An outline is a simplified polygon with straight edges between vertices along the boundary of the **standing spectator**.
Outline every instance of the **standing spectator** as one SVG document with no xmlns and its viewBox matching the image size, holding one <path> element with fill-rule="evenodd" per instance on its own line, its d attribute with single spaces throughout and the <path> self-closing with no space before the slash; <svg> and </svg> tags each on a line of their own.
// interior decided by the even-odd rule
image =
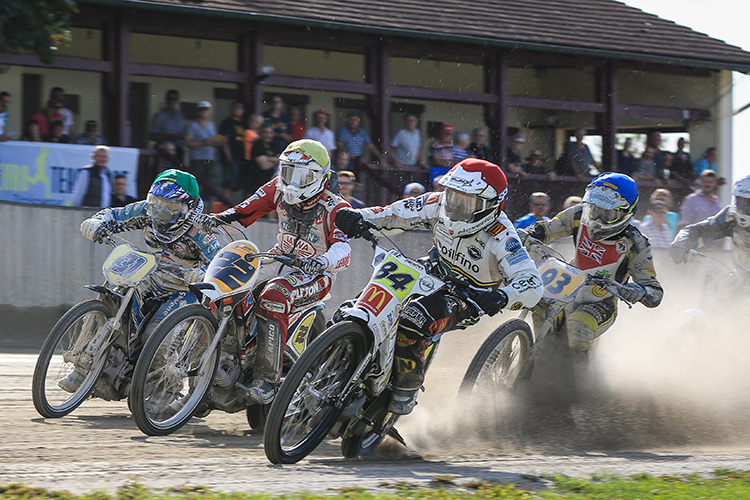
<svg viewBox="0 0 750 500">
<path fill-rule="evenodd" d="M 470 139 L 468 133 L 459 131 L 456 135 L 456 143 L 453 147 L 453 160 L 454 164 L 472 155 L 470 149 L 469 151 Z"/>
<path fill-rule="evenodd" d="M 167 141 L 174 143 L 178 158 L 184 158 L 184 143 L 186 127 L 186 122 L 184 116 L 180 110 L 180 96 L 177 90 L 172 89 L 167 91 L 165 96 L 166 102 L 166 106 L 156 113 L 153 119 L 151 132 L 149 136 L 151 140 L 156 142 L 156 147 Z"/>
<path fill-rule="evenodd" d="M 247 190 L 251 193 L 255 193 L 259 188 L 268 182 L 276 175 L 276 171 L 279 164 L 279 155 L 282 153 L 275 147 L 274 136 L 274 131 L 272 127 L 268 125 L 262 125 L 259 134 L 259 138 L 256 140 L 252 150 L 252 157 L 250 167 L 248 170 L 250 174 Z"/>
<path fill-rule="evenodd" d="M 663 179 L 663 170 L 658 167 L 655 158 L 657 151 L 651 146 L 647 146 L 640 159 L 638 168 L 632 175 L 633 178 L 637 180 L 646 180 Z"/>
<path fill-rule="evenodd" d="M 439 183 L 441 182 L 439 181 L 443 178 L 442 174 L 441 176 L 436 176 L 432 183 L 431 190 L 433 192 L 444 192 L 446 187 Z"/>
<path fill-rule="evenodd" d="M 454 165 L 453 158 L 453 140 L 454 128 L 448 124 L 443 124 L 439 138 L 429 147 L 429 160 L 431 166 L 440 168 L 439 173 L 443 174 Z"/>
<path fill-rule="evenodd" d="M 183 164 L 183 159 L 177 156 L 176 146 L 171 142 L 167 141 L 162 143 L 158 148 L 157 153 L 157 169 L 158 173 L 171 169 L 186 170 Z"/>
<path fill-rule="evenodd" d="M 418 127 L 418 117 L 411 113 L 406 115 L 405 120 L 405 128 L 398 129 L 391 142 L 391 146 L 393 148 L 393 163 L 396 168 L 401 168 L 405 166 L 415 166 L 422 163 L 422 155 L 421 150 L 422 144 L 421 133 Z"/>
<path fill-rule="evenodd" d="M 28 119 L 24 127 L 23 133 L 21 139 L 23 141 L 40 142 L 42 141 L 41 128 L 38 122 L 33 119 Z"/>
<path fill-rule="evenodd" d="M 618 151 L 618 172 L 623 173 L 627 175 L 632 176 L 638 168 L 639 164 L 638 160 L 633 155 L 631 150 L 632 144 L 632 139 L 629 137 L 625 139 L 622 150 Z"/>
<path fill-rule="evenodd" d="M 342 170 L 337 173 L 339 181 L 339 192 L 344 199 L 355 209 L 366 207 L 365 203 L 361 200 L 358 199 L 353 196 L 354 190 L 356 183 L 356 177 L 354 173 L 346 170 Z"/>
<path fill-rule="evenodd" d="M 697 177 L 692 165 L 690 154 L 685 151 L 686 143 L 685 138 L 679 138 L 677 144 L 678 147 L 674 154 L 673 165 L 671 169 L 671 178 L 690 184 L 694 182 Z"/>
<path fill-rule="evenodd" d="M 248 127 L 245 131 L 243 139 L 245 155 L 244 157 L 247 163 L 252 160 L 252 148 L 259 135 L 258 133 L 264 122 L 264 117 L 260 114 L 251 114 L 248 119 Z"/>
<path fill-rule="evenodd" d="M 73 128 L 74 124 L 73 113 L 68 109 L 64 107 L 65 96 L 64 91 L 61 87 L 55 87 L 50 90 L 49 99 L 60 102 L 63 106 L 59 111 L 63 118 L 63 122 L 64 126 L 63 131 L 63 135 L 70 137 L 76 136 Z"/>
<path fill-rule="evenodd" d="M 341 171 L 346 171 L 350 164 L 351 159 L 351 155 L 347 151 L 343 149 L 335 149 L 333 160 L 333 170 L 338 172 Z"/>
<path fill-rule="evenodd" d="M 520 174 L 523 178 L 527 175 L 523 170 L 521 160 L 521 150 L 526 141 L 522 134 L 516 134 L 512 139 L 511 144 L 507 149 L 507 153 L 506 172 Z"/>
<path fill-rule="evenodd" d="M 410 198 L 415 198 L 420 196 L 426 192 L 425 187 L 420 183 L 416 182 L 412 182 L 405 186 L 403 195 L 403 199 Z"/>
<path fill-rule="evenodd" d="M 600 162 L 595 161 L 588 146 L 582 141 L 586 134 L 586 130 L 582 128 L 578 128 L 575 134 L 576 142 L 569 143 L 566 148 L 565 157 L 569 162 L 574 175 L 580 180 L 584 180 L 592 177 L 591 171 L 592 164 L 598 171 L 603 172 Z"/>
<path fill-rule="evenodd" d="M 544 164 L 544 159 L 540 150 L 533 150 L 530 156 L 526 158 L 527 162 L 523 166 L 524 172 L 528 174 L 541 175 L 545 175 L 548 179 L 553 180 L 556 178 L 556 174 L 548 169 Z"/>
<path fill-rule="evenodd" d="M 128 186 L 127 179 L 125 174 L 118 174 L 114 176 L 113 190 L 111 198 L 110 207 L 123 207 L 138 200 L 126 193 Z"/>
<path fill-rule="evenodd" d="M 649 244 L 654 248 L 669 248 L 674 237 L 674 234 L 670 226 L 667 216 L 668 211 L 665 202 L 658 200 L 652 200 L 648 212 L 648 220 L 645 219 L 639 226 L 639 230 L 649 239 Z"/>
<path fill-rule="evenodd" d="M 297 105 L 292 105 L 289 110 L 290 120 L 290 130 L 291 142 L 303 139 L 306 131 L 306 128 L 302 119 L 301 114 L 301 109 Z"/>
<path fill-rule="evenodd" d="M 112 188 L 110 172 L 107 166 L 109 159 L 110 148 L 106 146 L 95 146 L 92 156 L 93 162 L 90 166 L 80 169 L 73 188 L 72 197 L 72 205 L 77 206 L 107 208 L 111 202 Z"/>
<path fill-rule="evenodd" d="M 654 161 L 657 169 L 663 169 L 663 152 L 661 151 L 662 139 L 660 132 L 654 131 L 647 136 L 647 147 L 652 148 L 652 152 Z"/>
<path fill-rule="evenodd" d="M 714 215 L 720 211 L 722 207 L 717 196 L 714 193 L 717 186 L 717 178 L 715 172 L 707 169 L 702 172 L 699 179 L 700 186 L 700 190 L 687 196 L 682 203 L 680 214 L 679 229 L 688 225 L 694 224 Z"/>
<path fill-rule="evenodd" d="M 291 122 L 290 117 L 284 111 L 284 102 L 281 96 L 276 95 L 271 98 L 271 109 L 267 111 L 263 112 L 264 122 L 271 127 L 274 133 L 274 148 L 282 151 L 291 141 L 291 132 L 290 134 Z"/>
<path fill-rule="evenodd" d="M 671 211 L 673 207 L 673 198 L 672 193 L 667 189 L 661 188 L 656 190 L 651 194 L 650 201 L 651 205 L 658 201 L 660 203 L 666 208 L 666 212 L 665 219 L 666 219 L 673 239 L 676 236 L 679 223 L 679 214 L 675 212 Z M 649 213 L 643 219 L 643 224 L 644 224 L 650 221 L 652 217 Z"/>
<path fill-rule="evenodd" d="M 36 121 L 39 124 L 41 137 L 48 135 L 51 123 L 55 121 L 62 121 L 63 117 L 59 110 L 63 108 L 61 101 L 49 100 L 44 110 L 38 112 L 31 116 L 31 119 Z"/>
<path fill-rule="evenodd" d="M 702 176 L 702 172 L 706 170 L 717 172 L 717 166 L 716 164 L 718 156 L 718 151 L 716 147 L 709 147 L 700 158 L 693 163 L 694 174 Z"/>
<path fill-rule="evenodd" d="M 222 185 L 226 197 L 231 199 L 232 192 L 238 189 L 240 170 L 244 160 L 245 150 L 244 142 L 245 130 L 243 123 L 243 116 L 245 108 L 244 104 L 238 100 L 231 103 L 230 111 L 230 115 L 221 122 L 218 133 L 226 139 L 222 148 L 224 157 L 223 170 L 223 181 Z"/>
<path fill-rule="evenodd" d="M 582 198 L 579 196 L 568 196 L 564 201 L 562 210 L 565 210 L 582 202 Z"/>
<path fill-rule="evenodd" d="M 326 110 L 322 109 L 318 109 L 313 114 L 313 127 L 309 128 L 305 131 L 304 138 L 318 141 L 325 147 L 331 156 L 336 148 L 336 140 L 334 132 L 327 127 L 329 116 Z"/>
<path fill-rule="evenodd" d="M 43 137 L 43 142 L 59 143 L 63 144 L 67 144 L 71 142 L 69 137 L 64 134 L 64 125 L 62 121 L 56 120 L 50 124 L 50 131 L 47 135 Z"/>
<path fill-rule="evenodd" d="M 473 141 L 469 147 L 472 156 L 481 159 L 494 162 L 493 156 L 490 148 L 486 145 L 487 133 L 484 128 L 478 127 L 473 130 Z"/>
<path fill-rule="evenodd" d="M 223 146 L 224 140 L 215 139 L 217 135 L 215 124 L 209 118 L 212 106 L 209 101 L 200 101 L 197 108 L 198 118 L 190 124 L 185 135 L 185 144 L 190 150 L 190 171 L 198 180 L 201 185 L 208 183 L 216 186 L 215 171 L 216 146 Z"/>
<path fill-rule="evenodd" d="M 7 92 L 0 92 L 0 142 L 3 142 L 14 139 L 12 135 L 7 129 L 9 121 L 9 109 L 11 102 L 11 95 Z"/>
<path fill-rule="evenodd" d="M 351 169 L 355 170 L 358 163 L 362 158 L 365 148 L 371 152 L 378 160 L 382 160 L 380 152 L 375 146 L 364 129 L 360 128 L 361 118 L 359 112 L 355 110 L 350 110 L 347 115 L 347 125 L 339 128 L 336 135 L 336 144 L 338 149 L 344 149 L 349 152 L 352 157 L 350 164 Z"/>
<path fill-rule="evenodd" d="M 530 213 L 529 213 L 513 222 L 516 229 L 523 229 L 538 221 L 545 220 L 549 220 L 548 214 L 550 207 L 550 199 L 549 195 L 543 192 L 535 192 L 530 195 Z"/>
<path fill-rule="evenodd" d="M 93 146 L 98 145 L 107 145 L 106 140 L 102 136 L 98 134 L 98 123 L 94 120 L 88 120 L 85 124 L 85 132 L 78 135 L 76 143 L 80 145 L 89 145 Z"/>
</svg>

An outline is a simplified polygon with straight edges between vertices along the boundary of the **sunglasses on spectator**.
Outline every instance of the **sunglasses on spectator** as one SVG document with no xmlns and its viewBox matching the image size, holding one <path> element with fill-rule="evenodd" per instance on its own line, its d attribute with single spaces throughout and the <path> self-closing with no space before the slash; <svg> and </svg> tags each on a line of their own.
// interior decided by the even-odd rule
<svg viewBox="0 0 750 500">
<path fill-rule="evenodd" d="M 533 202 L 531 203 L 535 206 L 546 206 L 550 204 L 547 202 L 537 203 L 539 202 Z"/>
</svg>

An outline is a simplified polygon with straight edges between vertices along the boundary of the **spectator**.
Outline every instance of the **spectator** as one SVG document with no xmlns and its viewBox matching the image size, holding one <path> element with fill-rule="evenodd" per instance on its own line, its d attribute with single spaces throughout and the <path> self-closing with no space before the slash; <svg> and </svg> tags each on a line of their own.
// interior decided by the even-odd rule
<svg viewBox="0 0 750 500">
<path fill-rule="evenodd" d="M 656 152 L 652 146 L 647 146 L 640 159 L 638 169 L 633 173 L 632 177 L 637 180 L 648 180 L 661 179 L 663 176 L 663 170 L 659 169 L 655 160 Z"/>
<path fill-rule="evenodd" d="M 429 153 L 430 166 L 442 168 L 441 175 L 453 166 L 453 140 L 454 128 L 448 124 L 444 124 L 441 129 L 440 137 L 430 146 Z"/>
<path fill-rule="evenodd" d="M 356 176 L 352 171 L 342 170 L 337 172 L 339 183 L 339 192 L 344 199 L 355 209 L 364 208 L 366 206 L 364 202 L 354 197 L 353 195 L 356 184 Z"/>
<path fill-rule="evenodd" d="M 393 163 L 396 168 L 401 168 L 404 166 L 414 166 L 422 164 L 422 157 L 421 148 L 422 144 L 421 133 L 418 127 L 418 117 L 413 114 L 407 114 L 405 118 L 405 123 L 406 127 L 398 130 L 391 141 L 391 146 L 393 148 Z"/>
<path fill-rule="evenodd" d="M 548 214 L 550 207 L 550 199 L 549 195 L 543 192 L 535 192 L 530 195 L 530 213 L 529 213 L 513 222 L 516 229 L 523 229 L 538 221 L 545 220 L 549 220 Z"/>
<path fill-rule="evenodd" d="M 566 148 L 565 156 L 570 165 L 573 174 L 581 180 L 584 180 L 591 177 L 591 166 L 593 165 L 599 172 L 603 172 L 600 162 L 595 161 L 588 146 L 582 141 L 586 134 L 586 130 L 582 128 L 578 128 L 575 134 L 576 142 L 569 143 Z"/>
<path fill-rule="evenodd" d="M 264 122 L 264 117 L 260 114 L 251 114 L 248 119 L 248 127 L 245 131 L 244 138 L 243 137 L 245 157 L 246 163 L 252 160 L 252 149 L 255 142 L 259 136 L 258 133 Z"/>
<path fill-rule="evenodd" d="M 282 96 L 274 95 L 271 100 L 271 109 L 267 111 L 263 112 L 264 124 L 271 126 L 274 133 L 274 148 L 282 151 L 291 141 L 291 137 L 290 133 L 291 123 L 290 117 L 284 111 L 284 102 Z"/>
<path fill-rule="evenodd" d="M 92 156 L 93 162 L 90 166 L 80 169 L 73 188 L 72 197 L 72 205 L 77 206 L 107 208 L 111 201 L 112 191 L 112 187 L 109 168 L 107 168 L 110 150 L 108 146 L 95 146 Z"/>
<path fill-rule="evenodd" d="M 436 177 L 433 181 L 431 191 L 434 192 L 442 192 L 446 189 L 445 188 L 444 186 L 440 184 L 440 180 L 444 177 L 441 175 Z"/>
<path fill-rule="evenodd" d="M 493 156 L 490 148 L 486 145 L 487 133 L 484 128 L 478 127 L 473 130 L 473 141 L 469 147 L 472 156 L 492 162 L 494 162 Z"/>
<path fill-rule="evenodd" d="M 128 186 L 127 179 L 125 174 L 118 174 L 114 176 L 113 191 L 111 198 L 110 207 L 123 207 L 136 201 L 136 199 L 126 193 Z"/>
<path fill-rule="evenodd" d="M 180 110 L 180 96 L 177 90 L 171 89 L 166 92 L 166 106 L 156 113 L 153 119 L 151 131 L 149 136 L 152 141 L 155 141 L 157 147 L 166 141 L 170 141 L 175 145 L 177 156 L 182 159 L 184 156 L 184 143 L 186 128 L 186 122 L 184 116 Z"/>
<path fill-rule="evenodd" d="M 707 169 L 702 172 L 699 179 L 700 190 L 694 193 L 689 195 L 683 200 L 680 213 L 679 229 L 688 225 L 696 223 L 716 214 L 721 210 L 722 206 L 714 192 L 717 186 L 717 177 L 715 172 Z"/>
<path fill-rule="evenodd" d="M 338 149 L 344 149 L 349 152 L 352 157 L 350 162 L 350 166 L 355 169 L 363 154 L 366 147 L 378 160 L 382 160 L 380 152 L 374 145 L 366 132 L 360 127 L 361 117 L 358 111 L 353 110 L 348 112 L 347 119 L 347 125 L 339 128 L 336 135 L 336 144 Z"/>
<path fill-rule="evenodd" d="M 64 118 L 60 112 L 62 108 L 62 102 L 54 100 L 49 100 L 44 110 L 38 112 L 31 116 L 31 119 L 36 121 L 39 124 L 41 137 L 43 137 L 49 134 L 50 128 L 50 124 L 55 121 L 62 121 Z"/>
<path fill-rule="evenodd" d="M 248 170 L 250 174 L 249 182 L 247 184 L 247 190 L 252 193 L 268 182 L 275 176 L 279 161 L 280 150 L 275 147 L 274 136 L 274 129 L 269 125 L 265 124 L 260 127 L 259 137 L 255 142 L 252 151 L 252 157 L 250 167 Z"/>
<path fill-rule="evenodd" d="M 63 130 L 63 135 L 70 137 L 76 136 L 73 128 L 74 124 L 73 113 L 68 109 L 64 107 L 65 97 L 64 90 L 60 87 L 55 87 L 50 90 L 49 99 L 60 102 L 63 106 L 59 111 L 63 118 L 64 129 Z"/>
<path fill-rule="evenodd" d="M 85 124 L 85 132 L 78 135 L 76 143 L 80 145 L 89 145 L 93 146 L 98 145 L 107 145 L 106 140 L 102 136 L 98 134 L 98 123 L 94 120 L 88 120 Z"/>
<path fill-rule="evenodd" d="M 677 144 L 678 147 L 674 154 L 674 158 L 672 167 L 670 173 L 670 178 L 690 184 L 694 183 L 697 177 L 692 165 L 690 154 L 685 151 L 686 142 L 684 138 L 679 138 Z"/>
<path fill-rule="evenodd" d="M 662 139 L 660 132 L 654 131 L 647 136 L 647 147 L 653 148 L 652 149 L 653 158 L 657 169 L 663 169 L 663 152 L 661 151 Z"/>
<path fill-rule="evenodd" d="M 14 134 L 9 132 L 7 128 L 9 121 L 9 109 L 11 102 L 11 95 L 7 92 L 0 92 L 0 142 L 4 142 L 13 139 Z"/>
<path fill-rule="evenodd" d="M 666 151 L 662 151 L 662 179 L 666 180 L 671 177 L 671 171 L 673 167 L 674 155 L 670 152 Z"/>
<path fill-rule="evenodd" d="M 334 171 L 339 171 L 346 170 L 350 164 L 351 159 L 351 155 L 347 151 L 343 149 L 335 149 L 334 152 L 333 163 L 332 167 Z"/>
<path fill-rule="evenodd" d="M 556 174 L 547 168 L 544 164 L 544 159 L 540 150 L 534 150 L 529 157 L 526 158 L 527 162 L 523 166 L 524 172 L 528 174 L 543 175 L 547 176 L 548 179 L 553 180 L 556 178 Z"/>
<path fill-rule="evenodd" d="M 716 147 L 709 147 L 700 158 L 693 163 L 694 174 L 702 176 L 702 174 L 706 169 L 717 173 L 717 166 L 716 164 L 718 156 L 718 151 Z"/>
<path fill-rule="evenodd" d="M 69 137 L 63 133 L 64 129 L 64 125 L 62 121 L 57 120 L 50 123 L 50 131 L 47 135 L 43 137 L 43 142 L 59 143 L 63 144 L 67 144 L 71 142 Z"/>
<path fill-rule="evenodd" d="M 650 200 L 651 206 L 657 201 L 661 203 L 666 209 L 666 216 L 665 216 L 671 232 L 672 238 L 676 235 L 679 223 L 679 214 L 675 212 L 671 211 L 674 205 L 672 193 L 667 189 L 660 188 L 655 190 L 651 195 Z M 650 221 L 652 217 L 649 213 L 642 219 L 644 224 Z"/>
<path fill-rule="evenodd" d="M 23 133 L 21 139 L 23 141 L 42 142 L 41 128 L 38 122 L 33 119 L 29 119 L 25 124 Z"/>
<path fill-rule="evenodd" d="M 632 144 L 632 139 L 629 137 L 625 139 L 622 150 L 618 151 L 618 172 L 623 173 L 632 177 L 639 166 L 639 162 L 633 155 L 631 150 Z"/>
<path fill-rule="evenodd" d="M 470 142 L 470 138 L 468 133 L 459 131 L 456 135 L 456 143 L 453 147 L 453 162 L 454 164 L 470 156 L 471 152 L 469 149 Z"/>
<path fill-rule="evenodd" d="M 304 138 L 315 140 L 321 143 L 328 151 L 329 155 L 333 156 L 333 152 L 336 148 L 336 142 L 335 133 L 327 127 L 329 116 L 326 110 L 322 109 L 318 109 L 313 114 L 313 127 L 307 129 L 305 132 Z"/>
<path fill-rule="evenodd" d="M 183 164 L 182 158 L 178 157 L 176 147 L 173 142 L 165 141 L 159 146 L 157 152 L 157 168 L 159 173 L 169 169 L 186 170 Z"/>
<path fill-rule="evenodd" d="M 197 108 L 198 118 L 189 125 L 185 135 L 185 144 L 190 150 L 190 171 L 197 179 L 202 186 L 210 182 L 214 187 L 218 184 L 215 178 L 215 164 L 216 147 L 224 144 L 225 140 L 217 138 L 215 123 L 208 118 L 213 107 L 209 101 L 200 101 Z"/>
<path fill-rule="evenodd" d="M 416 182 L 412 182 L 405 186 L 403 195 L 403 199 L 410 198 L 414 198 L 419 196 L 425 193 L 425 187 L 420 183 Z"/>
<path fill-rule="evenodd" d="M 650 245 L 654 248 L 669 248 L 674 237 L 674 234 L 670 226 L 667 216 L 668 211 L 666 205 L 663 201 L 656 199 L 651 202 L 648 212 L 648 220 L 645 219 L 639 226 L 640 231 L 649 239 Z"/>
<path fill-rule="evenodd" d="M 299 140 L 304 138 L 306 130 L 304 123 L 301 116 L 301 109 L 297 106 L 294 105 L 290 107 L 289 113 L 290 117 L 290 129 L 291 141 Z"/>
<path fill-rule="evenodd" d="M 521 150 L 526 141 L 522 134 L 516 134 L 512 139 L 510 145 L 507 150 L 507 158 L 505 170 L 510 173 L 515 173 L 524 177 L 527 175 L 522 168 L 521 159 Z"/>
<path fill-rule="evenodd" d="M 570 196 L 565 199 L 565 200 L 563 204 L 563 208 L 561 209 L 565 210 L 582 202 L 582 198 L 579 196 Z"/>
<path fill-rule="evenodd" d="M 245 108 L 244 104 L 239 101 L 233 101 L 230 107 L 230 114 L 221 122 L 218 133 L 226 139 L 222 147 L 223 155 L 223 179 L 222 186 L 226 197 L 231 199 L 232 191 L 239 189 L 239 179 L 241 164 L 244 163 L 245 149 L 244 143 L 245 129 L 243 123 L 243 116 Z"/>
</svg>

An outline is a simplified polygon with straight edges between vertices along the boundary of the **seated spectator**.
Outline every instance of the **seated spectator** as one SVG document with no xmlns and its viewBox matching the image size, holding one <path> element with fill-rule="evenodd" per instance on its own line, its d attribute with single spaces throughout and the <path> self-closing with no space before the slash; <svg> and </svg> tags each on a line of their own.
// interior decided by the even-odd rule
<svg viewBox="0 0 750 500">
<path fill-rule="evenodd" d="M 553 180 L 556 178 L 556 174 L 543 165 L 544 159 L 540 150 L 534 150 L 529 157 L 526 158 L 527 162 L 523 166 L 524 173 L 539 175 L 546 175 L 548 179 Z"/>
<path fill-rule="evenodd" d="M 419 196 L 425 193 L 425 187 L 421 183 L 413 182 L 406 185 L 404 189 L 403 199 L 414 198 Z"/>
<path fill-rule="evenodd" d="M 699 179 L 700 190 L 694 193 L 689 195 L 683 200 L 680 212 L 679 229 L 688 225 L 696 223 L 714 215 L 720 211 L 722 206 L 718 198 L 714 193 L 717 186 L 717 177 L 715 172 L 707 169 L 702 172 Z"/>
<path fill-rule="evenodd" d="M 700 158 L 693 163 L 694 174 L 702 176 L 702 172 L 709 170 L 717 173 L 717 165 L 718 151 L 716 147 L 709 147 Z"/>
<path fill-rule="evenodd" d="M 623 145 L 623 149 L 618 151 L 618 172 L 631 176 L 635 173 L 639 166 L 639 162 L 633 155 L 631 150 L 632 144 L 632 139 L 627 137 Z"/>
<path fill-rule="evenodd" d="M 30 119 L 25 124 L 23 133 L 20 140 L 24 141 L 41 142 L 42 140 L 41 129 L 38 122 L 36 120 Z"/>
<path fill-rule="evenodd" d="M 59 143 L 63 144 L 67 144 L 71 142 L 69 137 L 63 133 L 64 129 L 64 123 L 60 120 L 56 120 L 50 124 L 50 131 L 47 135 L 43 137 L 43 142 Z"/>
<path fill-rule="evenodd" d="M 654 190 L 650 197 L 650 202 L 652 205 L 657 201 L 665 207 L 666 207 L 666 217 L 673 239 L 676 234 L 679 223 L 679 214 L 671 211 L 674 203 L 672 193 L 667 189 L 662 188 Z M 650 221 L 652 216 L 648 213 L 643 219 L 644 224 Z"/>
<path fill-rule="evenodd" d="M 351 155 L 346 150 L 340 149 L 335 149 L 332 162 L 332 169 L 335 171 L 346 171 L 350 163 L 351 159 Z"/>
<path fill-rule="evenodd" d="M 157 173 L 160 173 L 166 170 L 171 169 L 186 170 L 181 159 L 177 154 L 177 149 L 174 143 L 167 141 L 160 144 L 157 149 Z"/>
<path fill-rule="evenodd" d="M 60 87 L 54 87 L 50 90 L 49 97 L 50 100 L 58 101 L 63 105 L 59 111 L 63 117 L 62 121 L 64 126 L 63 131 L 63 135 L 70 137 L 74 137 L 74 132 L 73 128 L 74 122 L 72 111 L 64 107 L 64 100 L 65 96 L 64 89 Z"/>
<path fill-rule="evenodd" d="M 405 166 L 415 166 L 422 163 L 422 154 L 421 150 L 422 146 L 421 132 L 418 128 L 418 117 L 413 114 L 407 114 L 405 120 L 406 127 L 398 130 L 391 141 L 391 146 L 393 149 L 393 163 L 396 168 L 401 168 Z"/>
<path fill-rule="evenodd" d="M 51 123 L 58 120 L 62 122 L 64 118 L 60 111 L 63 106 L 61 102 L 56 100 L 48 100 L 46 108 L 32 115 L 30 119 L 34 120 L 39 124 L 41 136 L 43 137 L 49 134 Z"/>
<path fill-rule="evenodd" d="M 470 139 L 468 133 L 459 131 L 456 135 L 456 144 L 453 145 L 453 162 L 454 164 L 470 156 L 471 156 L 471 151 L 468 149 L 470 144 Z"/>
<path fill-rule="evenodd" d="M 693 184 L 697 177 L 692 165 L 690 154 L 684 151 L 686 144 L 685 138 L 679 138 L 677 144 L 678 148 L 673 155 L 673 164 L 670 173 L 670 178 L 689 184 Z"/>
<path fill-rule="evenodd" d="M 490 148 L 486 145 L 487 133 L 484 128 L 478 127 L 473 130 L 473 141 L 469 147 L 472 156 L 492 162 L 494 162 L 493 156 Z"/>
<path fill-rule="evenodd" d="M 306 130 L 306 127 L 302 118 L 301 114 L 301 110 L 299 106 L 293 105 L 289 107 L 290 124 L 290 128 L 291 142 L 296 141 L 304 138 Z"/>
<path fill-rule="evenodd" d="M 663 178 L 663 170 L 659 169 L 655 157 L 655 151 L 653 147 L 647 146 L 641 157 L 637 170 L 633 173 L 632 177 L 637 180 L 651 180 Z"/>
<path fill-rule="evenodd" d="M 550 199 L 549 195 L 543 192 L 535 192 L 530 195 L 530 213 L 518 219 L 514 222 L 514 227 L 518 229 L 523 229 L 538 221 L 545 220 L 549 220 L 548 214 L 550 207 Z"/>
<path fill-rule="evenodd" d="M 648 221 L 645 217 L 643 221 L 639 226 L 640 231 L 649 239 L 650 247 L 657 248 L 669 248 L 672 242 L 674 235 L 667 216 L 668 212 L 666 205 L 663 201 L 656 199 L 651 202 L 648 212 Z"/>
<path fill-rule="evenodd" d="M 88 120 L 85 124 L 84 133 L 79 134 L 76 140 L 76 144 L 93 146 L 100 145 L 107 145 L 106 140 L 102 136 L 98 134 L 98 123 L 94 120 Z"/>
<path fill-rule="evenodd" d="M 336 148 L 336 141 L 334 132 L 328 128 L 329 115 L 325 109 L 318 109 L 313 114 L 313 122 L 314 126 L 309 128 L 305 131 L 304 138 L 315 140 L 324 145 L 331 156 Z"/>
<path fill-rule="evenodd" d="M 350 162 L 350 167 L 356 168 L 359 162 L 364 159 L 364 154 L 367 150 L 378 160 L 382 160 L 380 152 L 372 142 L 366 131 L 360 127 L 361 121 L 361 117 L 359 112 L 355 110 L 350 110 L 347 116 L 347 125 L 340 127 L 337 132 L 336 137 L 336 141 L 337 149 L 343 149 L 349 152 L 352 158 Z"/>
<path fill-rule="evenodd" d="M 575 134 L 576 141 L 568 143 L 565 153 L 565 157 L 573 174 L 581 180 L 586 180 L 592 176 L 591 169 L 592 165 L 598 172 L 603 172 L 601 164 L 595 160 L 588 146 L 582 141 L 586 134 L 586 130 L 582 128 L 578 128 Z"/>
<path fill-rule="evenodd" d="M 524 136 L 520 134 L 516 134 L 512 139 L 511 144 L 507 150 L 507 155 L 506 172 L 519 174 L 523 177 L 527 176 L 522 167 L 521 154 L 521 150 L 525 142 Z"/>
<path fill-rule="evenodd" d="M 353 171 L 342 170 L 337 172 L 339 184 L 339 192 L 344 199 L 355 209 L 362 208 L 366 206 L 364 202 L 354 197 L 353 195 L 356 185 L 356 177 Z"/>
<path fill-rule="evenodd" d="M 111 197 L 111 207 L 123 207 L 138 200 L 126 193 L 128 186 L 127 179 L 125 174 L 118 174 L 114 176 L 113 191 Z"/>
</svg>

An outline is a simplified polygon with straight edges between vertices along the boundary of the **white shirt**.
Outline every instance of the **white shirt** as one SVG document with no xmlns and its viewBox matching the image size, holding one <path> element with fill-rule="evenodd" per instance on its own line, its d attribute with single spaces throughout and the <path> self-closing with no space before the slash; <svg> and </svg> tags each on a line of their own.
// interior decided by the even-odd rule
<svg viewBox="0 0 750 500">
<path fill-rule="evenodd" d="M 336 149 L 335 139 L 335 135 L 332 130 L 325 128 L 321 131 L 321 129 L 317 127 L 312 127 L 307 129 L 304 136 L 306 139 L 310 139 L 318 141 L 324 145 L 330 155 L 333 150 Z"/>
</svg>

